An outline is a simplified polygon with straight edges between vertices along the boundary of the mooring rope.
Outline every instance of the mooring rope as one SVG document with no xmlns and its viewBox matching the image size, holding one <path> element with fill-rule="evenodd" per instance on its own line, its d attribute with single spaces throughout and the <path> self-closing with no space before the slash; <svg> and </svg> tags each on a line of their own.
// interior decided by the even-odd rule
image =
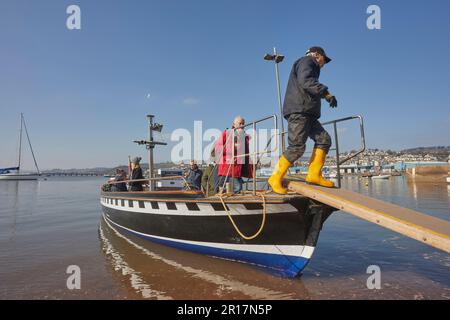
<svg viewBox="0 0 450 320">
<path fill-rule="evenodd" d="M 242 233 L 239 228 L 236 224 L 231 215 L 225 203 L 224 198 L 228 196 L 229 195 L 226 195 L 218 194 L 218 196 L 221 201 L 225 211 L 227 214 L 232 224 L 236 231 L 240 236 L 246 240 L 251 240 L 257 237 L 262 231 L 265 225 L 266 215 L 266 201 L 265 197 L 263 193 L 257 193 L 262 199 L 263 208 L 262 209 L 262 219 L 261 224 L 258 230 L 255 234 L 251 236 L 247 236 Z"/>
</svg>

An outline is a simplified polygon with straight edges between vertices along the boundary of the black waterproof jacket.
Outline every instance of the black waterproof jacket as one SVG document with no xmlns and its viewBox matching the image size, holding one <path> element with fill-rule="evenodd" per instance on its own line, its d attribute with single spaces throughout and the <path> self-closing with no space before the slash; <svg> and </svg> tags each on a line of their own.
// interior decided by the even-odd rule
<svg viewBox="0 0 450 320">
<path fill-rule="evenodd" d="M 319 82 L 320 68 L 314 58 L 309 56 L 305 56 L 297 60 L 293 65 L 290 75 L 286 91 L 283 107 L 283 114 L 286 119 L 291 115 L 289 114 L 298 113 L 310 116 L 317 119 L 321 117 L 321 97 L 322 99 L 329 88 Z"/>
</svg>

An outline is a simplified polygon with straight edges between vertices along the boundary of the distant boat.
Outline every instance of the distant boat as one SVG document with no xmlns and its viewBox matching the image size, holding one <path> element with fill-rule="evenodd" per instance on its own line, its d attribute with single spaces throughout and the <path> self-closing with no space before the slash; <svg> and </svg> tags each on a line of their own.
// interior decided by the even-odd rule
<svg viewBox="0 0 450 320">
<path fill-rule="evenodd" d="M 0 168 L 0 180 L 37 180 L 41 176 L 34 153 L 28 133 L 24 117 L 21 112 L 20 119 L 19 147 L 18 163 L 18 167 Z M 21 162 L 22 146 L 22 137 L 23 127 L 25 130 L 26 136 L 28 141 L 33 158 L 37 173 L 24 173 L 20 171 Z"/>
<path fill-rule="evenodd" d="M 390 175 L 375 175 L 370 178 L 372 179 L 389 179 L 390 177 Z"/>
<path fill-rule="evenodd" d="M 336 179 L 338 175 L 336 171 L 333 171 L 329 173 L 329 178 L 332 179 Z"/>
</svg>

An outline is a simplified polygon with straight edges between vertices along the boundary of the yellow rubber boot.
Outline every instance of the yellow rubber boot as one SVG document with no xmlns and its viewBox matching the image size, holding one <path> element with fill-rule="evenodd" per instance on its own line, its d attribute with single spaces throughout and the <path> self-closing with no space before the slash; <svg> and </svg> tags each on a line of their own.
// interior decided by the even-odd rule
<svg viewBox="0 0 450 320">
<path fill-rule="evenodd" d="M 306 182 L 326 187 L 334 187 L 334 183 L 332 181 L 326 180 L 322 177 L 322 169 L 325 161 L 326 155 L 326 151 L 322 149 L 318 148 L 314 148 L 311 156 L 308 173 L 306 178 Z"/>
<path fill-rule="evenodd" d="M 280 194 L 286 194 L 287 190 L 283 187 L 282 182 L 282 180 L 291 164 L 284 156 L 281 156 L 275 167 L 271 177 L 268 180 L 268 182 L 274 192 Z"/>
</svg>

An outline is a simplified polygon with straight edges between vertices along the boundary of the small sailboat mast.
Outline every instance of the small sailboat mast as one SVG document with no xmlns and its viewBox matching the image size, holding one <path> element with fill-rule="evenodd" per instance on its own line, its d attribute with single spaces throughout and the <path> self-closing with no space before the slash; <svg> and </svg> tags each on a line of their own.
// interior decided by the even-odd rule
<svg viewBox="0 0 450 320">
<path fill-rule="evenodd" d="M 33 158 L 36 169 L 38 174 L 40 175 L 40 171 L 35 157 L 33 149 L 31 143 L 26 125 L 25 120 L 22 113 L 21 114 L 21 130 L 22 128 L 22 122 L 25 129 L 25 131 L 29 145 Z M 22 130 L 21 131 L 20 135 L 20 139 L 21 141 Z M 20 167 L 20 156 L 19 157 L 19 169 Z M 20 151 L 19 150 L 19 155 L 20 155 Z"/>
<path fill-rule="evenodd" d="M 19 173 L 20 172 L 21 160 L 21 153 L 22 141 L 22 137 L 23 119 L 23 113 L 21 113 L 20 116 L 20 123 L 19 140 L 19 144 L 18 161 L 18 168 L 17 172 Z"/>
</svg>

